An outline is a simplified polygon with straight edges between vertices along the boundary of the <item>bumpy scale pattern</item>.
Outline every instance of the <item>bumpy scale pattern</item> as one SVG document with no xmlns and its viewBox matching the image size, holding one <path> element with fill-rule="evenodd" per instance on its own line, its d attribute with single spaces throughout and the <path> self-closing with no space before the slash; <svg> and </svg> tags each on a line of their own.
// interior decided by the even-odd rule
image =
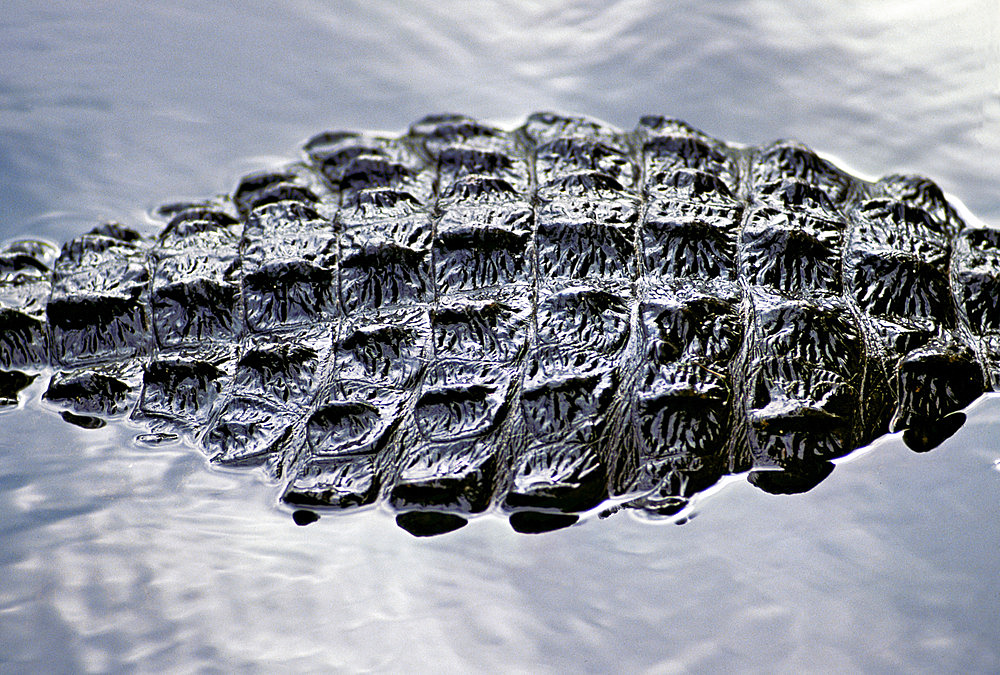
<svg viewBox="0 0 1000 675">
<path fill-rule="evenodd" d="M 676 120 L 648 116 L 629 134 L 592 119 L 541 113 L 513 132 L 456 115 L 430 116 L 401 137 L 328 131 L 306 142 L 303 162 L 245 177 L 230 197 L 160 208 L 166 226 L 153 241 L 115 224 L 104 225 L 56 250 L 39 242 L 15 242 L 0 251 L 0 395 L 9 403 L 46 365 L 56 369 L 45 394 L 76 424 L 98 426 L 102 417 L 128 413 L 154 430 L 149 439 L 187 433 L 220 465 L 263 465 L 283 483 L 283 502 L 309 510 L 347 510 L 384 501 L 396 512 L 399 524 L 417 535 L 461 527 L 469 516 L 498 506 L 520 532 L 538 532 L 569 524 L 604 503 L 670 515 L 726 474 L 753 469 L 751 481 L 772 492 L 802 491 L 827 476 L 835 459 L 887 431 L 905 428 L 912 447 L 926 450 L 947 435 L 954 413 L 1000 381 L 1000 231 L 965 224 L 934 183 L 921 177 L 892 175 L 871 184 L 850 175 L 798 143 L 784 141 L 756 148 L 726 144 Z"/>
</svg>

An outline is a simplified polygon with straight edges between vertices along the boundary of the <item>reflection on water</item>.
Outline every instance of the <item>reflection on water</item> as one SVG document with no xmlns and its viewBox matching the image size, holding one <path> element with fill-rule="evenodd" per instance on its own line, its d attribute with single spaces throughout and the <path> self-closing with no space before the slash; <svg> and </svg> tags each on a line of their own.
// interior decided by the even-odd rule
<svg viewBox="0 0 1000 675">
<path fill-rule="evenodd" d="M 274 505 L 274 492 L 255 476 L 209 470 L 199 455 L 180 445 L 138 446 L 124 425 L 80 430 L 37 408 L 0 413 L 0 671 L 357 669 L 410 670 L 433 664 L 443 671 L 507 669 L 555 671 L 770 669 L 996 671 L 1000 666 L 995 598 L 1000 569 L 997 557 L 997 398 L 975 404 L 965 427 L 931 453 L 911 454 L 895 436 L 847 462 L 805 496 L 770 495 L 739 478 L 717 493 L 682 526 L 641 523 L 623 513 L 540 537 L 517 536 L 495 515 L 433 540 L 411 538 L 378 510 L 297 528 Z M 992 0 L 953 3 L 775 2 L 587 5 L 410 3 L 406 8 L 360 3 L 275 2 L 206 11 L 198 3 L 118 3 L 113 13 L 84 7 L 47 9 L 15 0 L 0 21 L 0 171 L 6 188 L 0 206 L 0 238 L 34 235 L 62 242 L 108 218 L 151 229 L 142 211 L 170 199 L 232 189 L 230 177 L 264 166 L 321 126 L 398 129 L 430 110 L 458 110 L 491 120 L 508 120 L 542 108 L 577 110 L 626 126 L 646 112 L 674 114 L 729 140 L 751 142 L 793 135 L 869 174 L 912 169 L 934 177 L 987 221 L 1000 221 L 998 19 Z"/>
</svg>

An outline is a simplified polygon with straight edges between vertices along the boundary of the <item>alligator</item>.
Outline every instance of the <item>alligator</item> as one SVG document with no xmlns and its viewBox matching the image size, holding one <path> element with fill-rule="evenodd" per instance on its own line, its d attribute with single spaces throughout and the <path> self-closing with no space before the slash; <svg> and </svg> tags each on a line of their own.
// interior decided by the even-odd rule
<svg viewBox="0 0 1000 675">
<path fill-rule="evenodd" d="M 401 134 L 325 132 L 308 139 L 297 162 L 244 176 L 231 195 L 165 205 L 154 212 L 162 228 L 154 237 L 108 222 L 58 248 L 44 241 L 14 241 L 0 249 L 0 399 L 10 406 L 37 376 L 49 377 L 43 398 L 69 421 L 89 428 L 123 417 L 143 427 L 142 443 L 182 438 L 201 448 L 213 465 L 263 467 L 297 523 L 381 504 L 406 531 L 422 536 L 452 531 L 483 512 L 503 513 L 518 532 L 537 533 L 571 525 L 587 514 L 628 510 L 651 518 L 676 516 L 698 495 L 728 475 L 745 473 L 757 487 L 775 493 L 803 492 L 827 477 L 836 459 L 896 430 L 915 451 L 933 448 L 963 423 L 961 409 L 1000 383 L 1000 229 L 970 222 L 929 178 L 895 174 L 864 181 L 794 140 L 751 146 L 724 142 L 676 119 L 648 115 L 629 133 L 588 117 L 537 112 L 513 129 L 453 114 L 427 116 Z"/>
</svg>

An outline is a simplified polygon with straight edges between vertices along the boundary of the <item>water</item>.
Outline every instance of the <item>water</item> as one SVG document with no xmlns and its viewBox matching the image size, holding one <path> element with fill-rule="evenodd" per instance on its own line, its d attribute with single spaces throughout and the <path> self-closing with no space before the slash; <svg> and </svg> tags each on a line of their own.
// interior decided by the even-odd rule
<svg viewBox="0 0 1000 675">
<path fill-rule="evenodd" d="M 894 436 L 841 466 L 814 491 L 794 497 L 767 496 L 739 479 L 706 500 L 686 525 L 650 525 L 623 514 L 543 536 L 515 535 L 504 520 L 484 516 L 455 533 L 429 540 L 413 539 L 378 511 L 297 528 L 275 507 L 275 489 L 253 475 L 210 470 L 201 456 L 181 446 L 139 447 L 129 427 L 77 430 L 38 402 L 38 384 L 26 408 L 0 414 L 0 672 L 361 670 L 666 672 L 740 670 L 995 671 L 1000 668 L 1000 627 L 995 604 L 999 588 L 1000 397 L 978 402 L 961 432 L 928 455 L 913 454 Z M 398 129 L 430 111 L 455 110 L 502 122 L 545 108 L 588 113 L 628 128 L 648 112 L 673 114 L 728 140 L 754 143 L 792 135 L 868 174 L 910 169 L 932 176 L 984 220 L 1000 224 L 1000 16 L 995 2 L 697 2 L 545 3 L 361 3 L 275 2 L 205 10 L 199 3 L 116 3 L 113 10 L 76 2 L 50 9 L 12 0 L 0 20 L 0 175 L 0 239 L 31 235 L 61 242 L 109 218 L 151 230 L 145 211 L 164 201 L 230 190 L 239 174 L 288 158 L 302 139 L 325 127 Z"/>
</svg>

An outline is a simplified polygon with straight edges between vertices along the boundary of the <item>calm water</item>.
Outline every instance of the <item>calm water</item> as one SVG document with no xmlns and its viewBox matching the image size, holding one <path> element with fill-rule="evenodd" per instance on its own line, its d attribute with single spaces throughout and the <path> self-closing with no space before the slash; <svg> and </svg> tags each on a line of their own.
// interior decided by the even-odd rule
<svg viewBox="0 0 1000 675">
<path fill-rule="evenodd" d="M 132 443 L 136 430 L 121 425 L 90 432 L 70 426 L 38 402 L 38 386 L 24 408 L 0 414 L 0 672 L 159 671 L 655 671 L 997 671 L 1000 667 L 1000 397 L 979 401 L 961 432 L 928 455 L 913 454 L 894 436 L 844 463 L 811 493 L 792 497 L 769 496 L 738 479 L 702 502 L 686 525 L 652 525 L 623 514 L 543 536 L 516 536 L 505 521 L 488 515 L 451 534 L 429 540 L 411 538 L 378 510 L 297 529 L 275 505 L 275 489 L 251 474 L 212 471 L 200 455 L 180 445 L 152 449 Z M 62 3 L 58 10 L 7 0 L 0 22 L 0 239 L 34 235 L 61 242 L 108 218 L 149 229 L 146 211 L 160 202 L 230 190 L 240 173 L 288 158 L 302 139 L 326 127 L 398 129 L 430 111 L 454 110 L 504 122 L 543 107 L 588 113 L 626 127 L 648 112 L 673 114 L 726 139 L 751 143 L 792 135 L 868 174 L 910 169 L 931 175 L 982 219 L 1000 224 L 1000 12 L 995 1 L 939 2 L 697 2 L 543 3 L 378 3 L 262 2 L 204 12 L 201 3 Z"/>
</svg>

